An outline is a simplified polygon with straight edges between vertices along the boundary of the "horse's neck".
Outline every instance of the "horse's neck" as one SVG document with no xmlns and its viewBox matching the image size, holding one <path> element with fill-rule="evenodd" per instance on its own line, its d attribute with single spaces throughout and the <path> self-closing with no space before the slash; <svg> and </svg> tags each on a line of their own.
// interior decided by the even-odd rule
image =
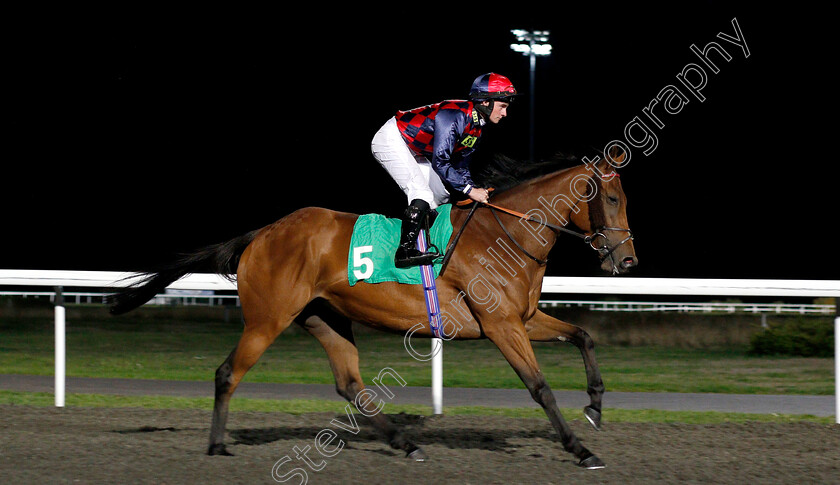
<svg viewBox="0 0 840 485">
<path fill-rule="evenodd" d="M 496 205 L 523 213 L 548 223 L 563 226 L 569 225 L 572 211 L 576 210 L 580 197 L 574 194 L 572 185 L 574 177 L 584 172 L 581 168 L 575 167 L 539 177 L 524 183 L 500 194 L 498 198 L 492 198 L 491 202 Z M 546 259 L 556 239 L 556 234 L 550 229 L 532 222 L 514 219 L 504 215 L 498 217 L 505 217 L 504 224 L 512 236 L 530 253 L 540 259 Z"/>
<path fill-rule="evenodd" d="M 586 171 L 579 167 L 574 167 L 538 177 L 521 184 L 507 191 L 492 199 L 495 204 L 524 213 L 533 213 L 538 217 L 542 218 L 542 212 L 546 215 L 545 221 L 553 224 L 564 225 L 570 220 L 570 213 L 577 207 L 580 197 L 574 193 L 572 184 L 575 177 Z"/>
</svg>

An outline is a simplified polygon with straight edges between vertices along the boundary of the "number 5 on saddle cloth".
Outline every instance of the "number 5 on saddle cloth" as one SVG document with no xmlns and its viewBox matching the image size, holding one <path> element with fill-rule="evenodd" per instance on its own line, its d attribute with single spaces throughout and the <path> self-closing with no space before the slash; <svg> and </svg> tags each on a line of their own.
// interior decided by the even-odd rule
<svg viewBox="0 0 840 485">
<path fill-rule="evenodd" d="M 435 279 L 440 273 L 442 266 L 442 258 L 438 258 L 433 264 L 403 268 L 396 268 L 394 264 L 394 254 L 400 241 L 402 220 L 389 218 L 378 214 L 366 214 L 359 217 L 355 223 L 349 249 L 348 260 L 348 282 L 351 287 L 360 282 L 371 284 L 390 281 L 406 284 L 422 284 L 426 302 L 430 326 L 434 335 L 438 337 L 442 337 L 440 308 L 438 300 Z M 450 218 L 451 204 L 443 204 L 436 209 L 438 214 L 430 228 L 419 232 L 416 248 L 425 252 L 430 246 L 446 248 L 453 231 Z"/>
</svg>

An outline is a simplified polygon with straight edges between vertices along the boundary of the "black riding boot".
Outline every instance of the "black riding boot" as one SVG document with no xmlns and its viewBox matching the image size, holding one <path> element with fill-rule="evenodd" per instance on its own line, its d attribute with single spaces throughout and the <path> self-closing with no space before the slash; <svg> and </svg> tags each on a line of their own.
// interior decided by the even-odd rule
<svg viewBox="0 0 840 485">
<path fill-rule="evenodd" d="M 403 268 L 413 266 L 432 264 L 439 254 L 432 252 L 422 252 L 416 249 L 416 242 L 430 208 L 427 202 L 421 199 L 414 199 L 405 211 L 402 221 L 402 227 L 401 240 L 396 252 L 394 261 L 397 268 Z"/>
</svg>

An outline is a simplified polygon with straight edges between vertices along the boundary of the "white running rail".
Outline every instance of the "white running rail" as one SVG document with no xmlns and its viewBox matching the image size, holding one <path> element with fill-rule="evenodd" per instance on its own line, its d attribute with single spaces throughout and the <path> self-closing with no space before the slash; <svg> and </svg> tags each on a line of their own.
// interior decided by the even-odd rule
<svg viewBox="0 0 840 485">
<path fill-rule="evenodd" d="M 544 277 L 542 294 L 675 295 L 729 296 L 823 297 L 832 297 L 840 301 L 840 280 L 704 279 L 609 277 Z M 131 273 L 79 271 L 19 270 L 0 270 L 0 286 L 34 286 L 115 288 L 127 285 L 136 280 L 137 276 Z M 64 308 L 60 298 L 56 300 L 56 406 L 64 406 Z M 218 275 L 204 274 L 191 274 L 168 286 L 173 289 L 212 290 L 236 290 L 236 284 Z M 835 421 L 840 424 L 840 338 L 840 305 L 836 305 L 835 328 Z M 433 389 L 433 396 L 442 396 L 442 389 Z M 432 404 L 437 410 L 442 405 L 439 401 Z"/>
</svg>

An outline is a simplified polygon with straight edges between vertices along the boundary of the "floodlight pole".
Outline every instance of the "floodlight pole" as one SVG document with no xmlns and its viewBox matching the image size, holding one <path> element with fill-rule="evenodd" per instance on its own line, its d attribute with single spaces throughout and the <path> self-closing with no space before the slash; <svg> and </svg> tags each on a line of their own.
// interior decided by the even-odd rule
<svg viewBox="0 0 840 485">
<path fill-rule="evenodd" d="M 535 136 L 534 132 L 535 128 L 535 82 L 536 60 L 536 54 L 534 48 L 534 36 L 531 34 L 529 41 L 530 79 L 529 90 L 530 94 L 529 125 L 529 161 L 533 162 L 535 158 Z"/>
<path fill-rule="evenodd" d="M 537 44 L 537 39 L 541 42 L 548 42 L 549 31 L 528 31 L 516 29 L 510 32 L 516 37 L 519 42 L 527 41 L 528 45 L 522 44 L 511 44 L 511 49 L 529 56 L 530 66 L 530 81 L 529 85 L 530 107 L 529 121 L 530 125 L 529 134 L 529 159 L 534 162 L 535 154 L 535 137 L 534 133 L 535 129 L 535 82 L 536 60 L 536 55 L 549 55 L 551 50 L 551 45 L 547 43 L 541 44 Z"/>
</svg>

